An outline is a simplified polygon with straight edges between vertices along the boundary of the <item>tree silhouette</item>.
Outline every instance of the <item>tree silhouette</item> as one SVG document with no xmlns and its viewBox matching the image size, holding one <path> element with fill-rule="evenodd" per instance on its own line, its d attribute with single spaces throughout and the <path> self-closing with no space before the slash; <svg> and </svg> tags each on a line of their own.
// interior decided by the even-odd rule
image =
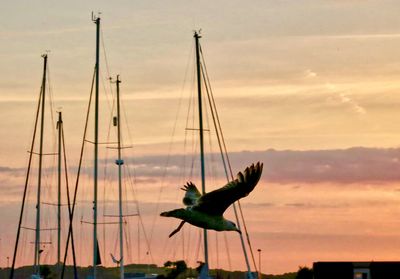
<svg viewBox="0 0 400 279">
<path fill-rule="evenodd" d="M 171 268 L 166 277 L 167 278 L 177 278 L 178 275 L 186 271 L 187 269 L 187 265 L 185 261 L 181 260 L 180 261 L 176 261 L 174 262 L 168 261 L 164 263 L 164 267 Z"/>
<path fill-rule="evenodd" d="M 307 267 L 299 267 L 299 269 L 295 278 L 298 279 L 313 279 L 313 270 Z"/>
<path fill-rule="evenodd" d="M 44 265 L 40 266 L 40 271 L 41 277 L 42 275 L 44 279 L 48 279 L 52 278 L 51 275 L 51 270 L 49 266 L 47 265 Z"/>
</svg>

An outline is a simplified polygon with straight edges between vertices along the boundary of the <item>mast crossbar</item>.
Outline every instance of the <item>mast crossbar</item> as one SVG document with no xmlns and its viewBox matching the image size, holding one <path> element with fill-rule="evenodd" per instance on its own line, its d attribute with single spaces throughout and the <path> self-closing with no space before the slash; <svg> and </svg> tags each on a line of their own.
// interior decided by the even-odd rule
<svg viewBox="0 0 400 279">
<path fill-rule="evenodd" d="M 135 214 L 131 214 L 121 215 L 123 217 L 130 217 L 139 216 L 139 214 L 137 213 Z M 120 215 L 114 215 L 105 214 L 102 216 L 107 217 L 118 217 L 119 219 Z"/>
<path fill-rule="evenodd" d="M 59 154 L 57 153 L 44 153 L 27 151 L 28 153 L 41 156 L 54 156 Z"/>
<path fill-rule="evenodd" d="M 34 228 L 22 226 L 21 225 L 21 229 L 29 230 L 34 231 L 36 231 L 36 229 Z M 47 228 L 43 229 L 39 229 L 42 231 L 53 231 L 58 229 L 56 228 Z"/>
<path fill-rule="evenodd" d="M 108 225 L 121 224 L 118 222 L 96 222 L 97 225 L 101 224 L 102 225 Z M 81 224 L 88 224 L 95 225 L 95 223 L 94 222 L 86 221 L 81 221 Z M 128 222 L 125 222 L 127 221 L 123 222 L 125 224 Z"/>
</svg>

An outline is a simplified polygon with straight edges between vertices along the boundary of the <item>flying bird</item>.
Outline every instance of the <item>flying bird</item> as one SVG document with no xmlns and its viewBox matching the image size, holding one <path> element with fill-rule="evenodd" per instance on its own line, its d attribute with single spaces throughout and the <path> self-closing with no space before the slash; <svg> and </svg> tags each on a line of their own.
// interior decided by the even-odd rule
<svg viewBox="0 0 400 279">
<path fill-rule="evenodd" d="M 122 259 L 122 258 L 119 260 L 116 259 L 112 253 L 110 253 L 110 255 L 112 259 L 112 261 L 118 265 L 119 265 Z"/>
<path fill-rule="evenodd" d="M 224 218 L 223 214 L 228 207 L 233 203 L 249 194 L 255 187 L 260 179 L 263 167 L 263 163 L 259 162 L 246 168 L 244 172 L 239 172 L 236 179 L 230 182 L 222 188 L 213 191 L 202 195 L 193 183 L 189 182 L 180 189 L 186 191 L 183 202 L 187 207 L 161 213 L 160 215 L 166 217 L 173 217 L 183 220 L 180 224 L 169 236 L 170 237 L 179 232 L 183 225 L 187 222 L 195 226 L 206 229 L 210 229 L 218 231 L 235 231 L 242 233 L 237 227 L 235 223 Z"/>
</svg>

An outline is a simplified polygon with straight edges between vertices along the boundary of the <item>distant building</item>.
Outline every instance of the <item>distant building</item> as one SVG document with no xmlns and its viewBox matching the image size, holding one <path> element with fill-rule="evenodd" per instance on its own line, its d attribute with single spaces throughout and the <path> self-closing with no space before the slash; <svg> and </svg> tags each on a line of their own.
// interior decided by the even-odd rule
<svg viewBox="0 0 400 279">
<path fill-rule="evenodd" d="M 313 264 L 314 279 L 381 279 L 391 279 L 400 278 L 400 262 L 317 262 Z"/>
</svg>

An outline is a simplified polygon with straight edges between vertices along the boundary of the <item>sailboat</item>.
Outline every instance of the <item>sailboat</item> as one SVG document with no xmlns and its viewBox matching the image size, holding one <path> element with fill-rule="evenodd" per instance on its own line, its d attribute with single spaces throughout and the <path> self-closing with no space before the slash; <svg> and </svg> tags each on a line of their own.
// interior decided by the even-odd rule
<svg viewBox="0 0 400 279">
<path fill-rule="evenodd" d="M 11 268 L 9 276 L 10 279 L 14 278 L 15 274 L 15 269 L 21 234 L 22 230 L 35 231 L 34 249 L 33 272 L 31 279 L 37 279 L 41 278 L 41 255 L 44 251 L 46 245 L 52 245 L 52 241 L 44 241 L 42 235 L 42 231 L 57 231 L 57 273 L 60 273 L 61 263 L 60 259 L 61 255 L 61 214 L 62 216 L 61 204 L 62 166 L 66 167 L 64 135 L 62 115 L 61 111 L 58 112 L 57 130 L 58 130 L 58 138 L 57 142 L 58 148 L 56 153 L 48 153 L 44 151 L 45 143 L 45 119 L 46 97 L 46 91 L 48 66 L 48 54 L 42 55 L 43 61 L 43 71 L 41 87 L 35 121 L 34 128 L 30 150 L 27 170 L 21 207 Z M 52 155 L 57 156 L 57 203 L 47 202 L 43 200 L 43 174 L 44 166 L 43 157 L 46 155 Z M 34 155 L 38 156 L 38 165 L 36 191 L 35 222 L 34 228 L 28 226 L 23 224 L 24 217 L 29 213 L 27 208 L 28 198 L 27 194 L 30 187 L 30 182 L 32 174 L 33 160 Z M 49 228 L 43 227 L 42 205 L 57 206 L 57 224 L 56 228 Z M 39 149 L 36 153 L 35 149 L 37 134 L 39 129 Z M 66 191 L 68 199 L 68 207 L 70 206 L 69 197 L 68 183 L 66 183 Z"/>
<path fill-rule="evenodd" d="M 36 213 L 36 224 L 34 229 L 35 233 L 34 264 L 34 274 L 30 277 L 33 279 L 40 278 L 40 257 L 41 251 L 40 247 L 41 241 L 41 197 L 42 175 L 43 152 L 44 130 L 45 101 L 46 94 L 47 60 L 48 56 L 45 54 L 41 56 L 44 58 L 43 69 L 43 74 L 40 95 L 36 117 L 35 126 L 31 147 L 29 154 L 28 169 L 26 177 L 23 197 L 20 214 L 19 223 L 18 227 L 11 270 L 10 273 L 10 278 L 14 278 L 14 273 L 21 229 L 23 229 L 22 222 L 25 211 L 25 206 L 32 161 L 34 153 L 35 139 L 38 126 L 39 114 L 40 111 L 40 119 L 39 152 L 37 153 L 39 157 L 37 190 Z"/>
<path fill-rule="evenodd" d="M 89 113 L 92 99 L 93 87 L 94 87 L 95 94 L 94 98 L 95 100 L 94 131 L 94 138 L 93 142 L 94 147 L 93 166 L 93 187 L 94 191 L 93 198 L 93 218 L 91 224 L 93 225 L 92 260 L 92 273 L 87 277 L 95 279 L 97 278 L 97 265 L 101 265 L 101 260 L 98 241 L 98 164 L 99 134 L 99 85 L 100 77 L 99 79 L 100 57 L 100 26 L 101 18 L 92 14 L 92 20 L 96 26 L 96 48 L 95 65 L 92 83 L 92 89 L 90 94 L 89 103 L 85 126 L 84 130 L 79 162 L 78 166 L 77 177 L 74 192 L 72 207 L 70 211 L 70 222 L 64 257 L 64 263 L 60 278 L 64 278 L 65 274 L 65 264 L 68 253 L 70 240 L 73 244 L 73 231 L 72 229 L 78 190 L 79 180 L 82 167 L 82 159 L 86 141 L 86 137 L 88 125 Z M 74 277 L 77 278 L 77 273 L 75 272 Z"/>
<path fill-rule="evenodd" d="M 119 279 L 147 279 L 156 278 L 158 274 L 132 273 L 125 273 L 124 262 L 125 264 L 124 255 L 124 242 L 123 229 L 124 223 L 123 218 L 125 217 L 136 216 L 140 217 L 138 213 L 132 214 L 126 214 L 123 212 L 122 185 L 122 167 L 124 163 L 121 152 L 124 148 L 121 143 L 121 126 L 120 91 L 120 79 L 118 74 L 116 80 L 116 89 L 117 115 L 113 119 L 113 125 L 117 127 L 117 146 L 116 148 L 118 152 L 117 159 L 114 161 L 118 168 L 118 208 L 119 212 L 118 216 L 119 244 L 119 261 L 111 254 L 112 260 L 119 265 L 120 273 Z"/>
<path fill-rule="evenodd" d="M 110 144 L 115 145 L 115 142 L 109 143 L 99 142 L 99 130 L 100 98 L 99 94 L 100 72 L 100 32 L 101 17 L 92 15 L 92 20 L 96 26 L 96 60 L 94 70 L 91 90 L 83 137 L 74 195 L 70 225 L 70 231 L 67 240 L 67 247 L 64 259 L 64 263 L 67 256 L 69 239 L 73 240 L 72 227 L 73 217 L 76 202 L 80 175 L 82 167 L 82 159 L 85 147 L 85 143 L 89 142 L 94 145 L 93 168 L 93 216 L 91 221 L 81 221 L 81 223 L 89 224 L 93 226 L 92 244 L 92 269 L 91 273 L 87 278 L 95 279 L 99 277 L 97 266 L 102 264 L 102 259 L 99 247 L 99 240 L 98 225 L 113 225 L 118 224 L 119 252 L 119 256 L 109 253 L 113 262 L 117 264 L 119 268 L 119 278 L 124 279 L 137 278 L 138 273 L 125 273 L 125 267 L 126 261 L 124 253 L 124 234 L 125 218 L 132 216 L 140 216 L 139 212 L 132 214 L 123 212 L 123 188 L 122 190 L 123 180 L 122 169 L 125 163 L 122 157 L 122 150 L 129 147 L 122 146 L 121 125 L 120 85 L 121 81 L 119 75 L 117 75 L 115 82 L 110 78 L 110 82 L 116 84 L 116 116 L 112 117 L 112 122 L 117 132 L 117 146 L 108 146 L 108 148 L 117 150 L 117 156 L 115 163 L 118 169 L 118 214 L 107 214 L 103 213 L 103 217 L 114 217 L 118 218 L 118 222 L 113 222 L 99 221 L 99 201 L 98 197 L 99 187 L 99 144 Z M 94 122 L 93 141 L 87 140 L 87 131 L 90 111 L 93 94 L 94 91 Z M 155 278 L 155 276 L 145 276 L 144 278 Z M 65 277 L 63 271 L 61 278 Z"/>
<path fill-rule="evenodd" d="M 220 151 L 223 166 L 227 181 L 233 180 L 233 175 L 226 146 L 223 135 L 219 118 L 211 88 L 200 43 L 201 36 L 200 31 L 194 31 L 195 48 L 196 70 L 197 90 L 198 116 L 199 126 L 198 130 L 200 155 L 201 183 L 202 196 L 206 193 L 206 176 L 204 142 L 204 130 L 205 132 L 203 121 L 204 116 L 203 109 L 203 94 L 202 89 L 204 88 L 207 94 L 207 99 L 209 104 L 209 108 L 211 113 Z M 208 237 L 207 229 L 203 229 L 203 241 L 204 263 L 200 271 L 199 278 L 204 279 L 212 278 L 209 273 L 209 260 Z M 251 270 L 248 254 L 243 235 L 240 233 L 240 241 L 247 269 L 246 276 L 249 279 L 255 279 L 256 275 Z M 238 229 L 241 230 L 241 221 L 244 222 L 244 220 L 239 220 L 239 217 L 235 203 L 233 207 Z M 251 252 L 252 252 L 250 244 L 249 246 Z M 256 266 L 255 261 L 253 261 L 255 267 Z"/>
</svg>

